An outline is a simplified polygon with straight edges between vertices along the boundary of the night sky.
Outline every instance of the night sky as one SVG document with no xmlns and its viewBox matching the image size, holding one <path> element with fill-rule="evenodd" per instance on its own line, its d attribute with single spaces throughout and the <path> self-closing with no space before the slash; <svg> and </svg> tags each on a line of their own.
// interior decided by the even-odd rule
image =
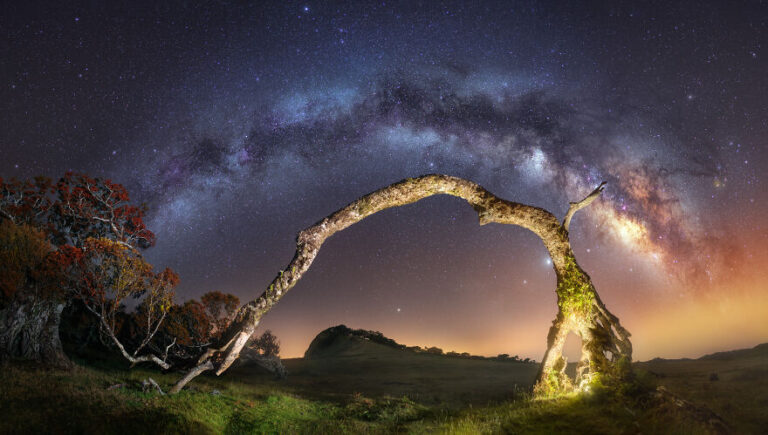
<svg viewBox="0 0 768 435">
<path fill-rule="evenodd" d="M 124 183 L 135 201 L 149 204 L 148 224 L 159 240 L 145 255 L 157 267 L 170 266 L 181 274 L 178 301 L 216 290 L 234 293 L 244 302 L 256 297 L 293 255 L 296 233 L 364 194 L 407 177 L 437 172 L 468 178 L 506 199 L 544 207 L 562 218 L 570 201 L 581 199 L 603 180 L 609 182 L 602 198 L 575 216 L 570 233 L 578 261 L 591 276 L 603 300 L 633 334 L 636 358 L 693 356 L 768 342 L 768 174 L 768 4 L 760 2 L 604 2 L 362 2 L 209 2 L 172 6 L 135 2 L 83 7 L 47 6 L 29 1 L 0 5 L 0 176 L 25 178 L 40 174 L 56 179 L 70 169 Z M 260 330 L 269 328 L 280 338 L 284 356 L 300 356 L 318 331 L 340 323 L 381 332 L 402 343 L 484 355 L 507 354 L 542 359 L 547 330 L 556 313 L 554 272 L 542 243 L 525 229 L 494 224 L 480 227 L 473 209 L 454 197 L 433 197 L 412 205 L 382 212 L 329 239 L 304 279 L 265 317 Z"/>
</svg>

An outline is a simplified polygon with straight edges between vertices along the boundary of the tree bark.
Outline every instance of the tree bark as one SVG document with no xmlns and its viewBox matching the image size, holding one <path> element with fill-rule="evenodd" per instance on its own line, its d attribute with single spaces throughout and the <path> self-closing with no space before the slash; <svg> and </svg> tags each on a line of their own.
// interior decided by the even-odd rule
<svg viewBox="0 0 768 435">
<path fill-rule="evenodd" d="M 280 272 L 259 297 L 241 307 L 218 348 L 210 350 L 200 358 L 198 366 L 187 374 L 171 392 L 177 392 L 194 377 L 207 370 L 214 370 L 218 376 L 232 365 L 266 313 L 294 286 L 311 265 L 325 240 L 332 235 L 377 212 L 390 208 L 409 204 L 433 195 L 446 194 L 465 199 L 478 214 L 480 225 L 494 223 L 518 225 L 532 231 L 541 239 L 549 253 L 557 276 L 558 314 L 548 335 L 548 347 L 537 380 L 536 392 L 543 393 L 570 391 L 574 386 L 564 373 L 565 362 L 562 356 L 562 346 L 569 331 L 573 331 L 582 337 L 583 346 L 577 386 L 583 386 L 596 373 L 609 373 L 620 357 L 632 358 L 628 334 L 600 300 L 589 277 L 576 263 L 570 244 L 567 228 L 574 213 L 595 200 L 602 190 L 604 183 L 582 201 L 572 204 L 562 225 L 553 214 L 543 209 L 498 198 L 474 182 L 451 176 L 435 174 L 404 180 L 364 196 L 299 233 L 295 255 L 286 268 Z"/>
<path fill-rule="evenodd" d="M 20 359 L 33 361 L 47 365 L 62 368 L 71 368 L 72 364 L 65 354 L 63 350 L 59 334 L 61 315 L 65 305 L 61 302 L 28 297 L 24 299 L 15 298 L 0 310 L 0 360 Z"/>
</svg>

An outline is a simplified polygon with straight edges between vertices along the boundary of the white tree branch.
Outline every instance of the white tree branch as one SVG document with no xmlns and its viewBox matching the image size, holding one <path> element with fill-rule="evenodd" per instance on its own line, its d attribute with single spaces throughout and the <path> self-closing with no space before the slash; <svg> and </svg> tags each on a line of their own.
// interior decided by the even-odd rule
<svg viewBox="0 0 768 435">
<path fill-rule="evenodd" d="M 604 181 L 586 197 L 582 200 L 578 202 L 571 202 L 569 209 L 563 221 L 563 226 L 567 232 L 569 230 L 570 222 L 574 214 L 579 210 L 587 206 L 593 202 L 602 192 L 607 182 Z"/>
</svg>

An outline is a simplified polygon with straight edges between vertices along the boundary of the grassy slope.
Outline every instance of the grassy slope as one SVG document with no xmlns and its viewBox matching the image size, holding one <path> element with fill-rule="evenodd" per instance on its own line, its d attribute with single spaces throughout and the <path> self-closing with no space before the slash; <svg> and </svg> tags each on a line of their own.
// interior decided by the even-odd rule
<svg viewBox="0 0 768 435">
<path fill-rule="evenodd" d="M 764 344 L 751 349 L 720 353 L 694 360 L 655 360 L 635 364 L 638 368 L 655 374 L 658 382 L 674 393 L 698 405 L 704 405 L 727 421 L 735 433 L 766 433 L 768 429 L 768 344 Z M 711 374 L 717 374 L 717 381 L 710 380 Z"/>
<path fill-rule="evenodd" d="M 344 344 L 342 348 L 334 352 L 335 357 L 306 360 L 301 358 L 283 360 L 290 375 L 282 384 L 303 394 L 325 399 L 341 398 L 356 393 L 361 393 L 374 398 L 385 396 L 405 397 L 425 405 L 451 408 L 513 399 L 516 392 L 522 392 L 529 388 L 538 368 L 538 364 L 467 359 L 404 351 L 376 343 L 353 341 Z"/>
<path fill-rule="evenodd" d="M 355 433 L 366 425 L 353 419 L 347 421 L 339 412 L 343 410 L 338 405 L 302 399 L 265 385 L 242 384 L 235 379 L 201 377 L 192 390 L 183 392 L 175 396 L 161 396 L 156 393 L 143 393 L 139 385 L 140 380 L 150 376 L 167 389 L 178 375 L 163 375 L 153 370 L 137 369 L 130 371 L 101 368 L 79 368 L 70 372 L 37 370 L 31 367 L 5 366 L 0 377 L 4 398 L 0 407 L 0 433 L 150 433 L 195 433 L 292 432 L 305 431 L 326 432 L 337 429 Z M 107 390 L 108 386 L 119 383 L 129 383 L 126 388 Z M 215 389 L 219 390 L 221 395 L 210 394 Z"/>
<path fill-rule="evenodd" d="M 108 364 L 92 365 L 69 372 L 39 370 L 29 366 L 9 365 L 0 369 L 0 432 L 115 433 L 282 433 L 439 432 L 462 433 L 491 432 L 538 433 L 704 433 L 703 425 L 673 412 L 645 408 L 640 402 L 599 393 L 553 401 L 530 401 L 523 393 L 513 394 L 513 385 L 522 379 L 521 386 L 529 385 L 536 367 L 526 364 L 471 360 L 397 352 L 365 346 L 334 358 L 307 361 L 298 359 L 286 361 L 290 374 L 287 381 L 277 381 L 257 369 L 239 368 L 219 378 L 204 376 L 194 380 L 191 390 L 172 397 L 140 392 L 139 380 L 151 376 L 167 389 L 178 375 L 164 375 L 144 367 L 130 371 Z M 767 375 L 766 352 L 725 358 L 688 361 L 660 361 L 637 364 L 640 370 L 652 370 L 671 391 L 716 411 L 739 433 L 760 433 L 766 425 Z M 107 390 L 108 386 L 124 382 L 130 384 L 126 388 Z M 719 381 L 708 381 L 712 372 L 718 373 Z M 215 388 L 221 395 L 210 394 Z"/>
</svg>

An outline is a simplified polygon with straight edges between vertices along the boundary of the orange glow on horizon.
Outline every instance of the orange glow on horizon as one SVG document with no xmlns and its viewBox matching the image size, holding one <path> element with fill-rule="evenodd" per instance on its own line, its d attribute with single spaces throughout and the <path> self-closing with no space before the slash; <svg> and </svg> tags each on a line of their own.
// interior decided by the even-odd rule
<svg viewBox="0 0 768 435">
<path fill-rule="evenodd" d="M 723 286 L 707 296 L 703 296 L 698 299 L 686 298 L 649 301 L 645 309 L 630 313 L 619 314 L 624 324 L 632 334 L 635 360 L 644 361 L 657 357 L 666 358 L 696 358 L 710 353 L 750 347 L 768 341 L 768 294 L 765 282 L 753 282 L 749 284 Z M 408 346 L 437 346 L 445 351 L 466 352 L 474 355 L 495 356 L 501 353 L 540 360 L 546 347 L 546 336 L 550 319 L 534 322 L 528 319 L 515 325 L 490 331 L 480 339 L 476 337 L 460 337 L 425 326 L 422 330 L 398 330 L 397 326 L 387 328 L 374 325 L 363 325 L 340 321 L 352 328 L 380 330 L 384 335 Z M 300 338 L 289 331 L 276 329 L 277 336 L 281 338 L 282 356 L 286 358 L 301 357 L 314 336 Z M 574 360 L 575 355 L 568 355 L 570 360 Z"/>
<path fill-rule="evenodd" d="M 684 299 L 661 306 L 646 316 L 638 316 L 637 325 L 631 328 L 636 360 L 645 360 L 656 357 L 671 358 L 696 358 L 709 353 L 750 347 L 768 341 L 768 294 L 765 290 L 767 284 L 761 283 L 747 289 L 734 287 L 717 289 L 718 291 L 700 299 Z"/>
</svg>

